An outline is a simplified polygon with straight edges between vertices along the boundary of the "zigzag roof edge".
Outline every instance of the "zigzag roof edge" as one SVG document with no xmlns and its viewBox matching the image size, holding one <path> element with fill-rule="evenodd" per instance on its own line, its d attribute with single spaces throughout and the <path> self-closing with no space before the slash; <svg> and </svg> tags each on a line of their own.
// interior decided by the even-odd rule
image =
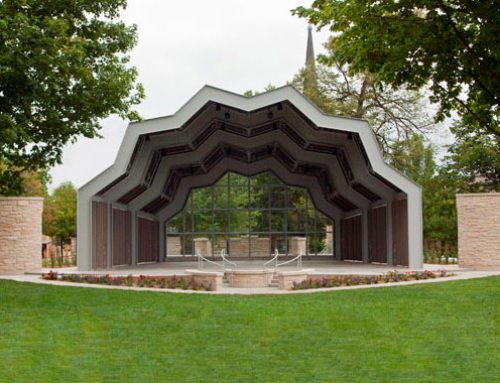
<svg viewBox="0 0 500 383">
<path fill-rule="evenodd" d="M 85 190 L 103 178 L 116 178 L 124 172 L 131 156 L 136 142 L 140 135 L 175 129 L 181 126 L 208 102 L 213 102 L 246 111 L 251 111 L 281 102 L 288 101 L 306 116 L 317 126 L 324 128 L 358 133 L 364 146 L 374 170 L 382 176 L 396 184 L 403 190 L 421 187 L 385 162 L 380 151 L 375 135 L 369 126 L 366 120 L 329 115 L 324 113 L 315 105 L 291 85 L 286 85 L 264 93 L 249 97 L 208 85 L 205 85 L 172 115 L 160 117 L 129 123 L 113 165 L 109 167 L 80 187 L 79 191 Z"/>
</svg>

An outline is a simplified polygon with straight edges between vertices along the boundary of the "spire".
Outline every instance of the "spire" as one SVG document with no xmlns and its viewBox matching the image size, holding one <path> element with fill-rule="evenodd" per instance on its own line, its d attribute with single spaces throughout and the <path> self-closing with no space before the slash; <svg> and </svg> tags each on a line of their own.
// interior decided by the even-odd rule
<svg viewBox="0 0 500 383">
<path fill-rule="evenodd" d="M 308 24 L 308 37 L 307 41 L 306 58 L 305 64 L 307 65 L 310 64 L 314 65 L 315 59 L 313 42 L 312 33 L 312 26 Z"/>
<path fill-rule="evenodd" d="M 303 70 L 303 90 L 305 95 L 311 99 L 315 99 L 317 94 L 317 77 L 315 63 L 315 59 L 313 43 L 312 36 L 312 26 L 308 24 L 308 34 L 306 54 L 306 59 L 305 66 Z"/>
</svg>

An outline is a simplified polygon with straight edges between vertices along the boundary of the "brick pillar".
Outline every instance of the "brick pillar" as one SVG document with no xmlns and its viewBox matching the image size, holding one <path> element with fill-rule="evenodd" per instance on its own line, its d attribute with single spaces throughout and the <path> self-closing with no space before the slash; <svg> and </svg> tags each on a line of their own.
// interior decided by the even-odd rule
<svg viewBox="0 0 500 383">
<path fill-rule="evenodd" d="M 475 193 L 471 194 L 456 194 L 458 229 L 458 241 L 459 265 L 463 267 L 488 268 L 500 268 L 500 193 Z"/>
<path fill-rule="evenodd" d="M 303 254 L 301 255 L 306 255 L 306 238 L 304 237 L 291 237 L 289 240 L 289 252 L 291 256 L 297 256 L 301 253 Z"/>
<path fill-rule="evenodd" d="M 17 273 L 22 273 L 26 271 L 41 268 L 41 252 L 42 224 L 43 198 L 39 197 L 0 197 L 0 274 Z"/>
<path fill-rule="evenodd" d="M 211 256 L 212 256 L 211 241 L 207 238 L 194 238 L 194 245 L 195 251 L 193 255 L 198 254 L 204 257 Z"/>
</svg>

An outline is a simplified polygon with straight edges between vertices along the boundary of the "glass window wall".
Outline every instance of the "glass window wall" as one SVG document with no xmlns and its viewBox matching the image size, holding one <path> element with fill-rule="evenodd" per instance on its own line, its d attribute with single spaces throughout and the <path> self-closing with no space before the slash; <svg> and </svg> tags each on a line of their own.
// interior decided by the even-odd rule
<svg viewBox="0 0 500 383">
<path fill-rule="evenodd" d="M 276 250 L 282 255 L 295 256 L 301 253 L 306 256 L 333 256 L 333 220 L 316 210 L 306 189 L 285 184 L 270 171 L 250 177 L 243 176 L 229 171 L 212 186 L 192 190 L 182 211 L 166 222 L 167 258 L 194 256 L 197 253 L 206 257 L 213 257 L 218 255 L 223 248 L 229 257 L 249 258 L 254 257 L 272 257 Z"/>
</svg>

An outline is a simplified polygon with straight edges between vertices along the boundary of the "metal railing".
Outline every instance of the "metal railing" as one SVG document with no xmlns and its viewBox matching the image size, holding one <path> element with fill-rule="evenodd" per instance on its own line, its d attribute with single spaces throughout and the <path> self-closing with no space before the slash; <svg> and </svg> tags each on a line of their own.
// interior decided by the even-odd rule
<svg viewBox="0 0 500 383">
<path fill-rule="evenodd" d="M 197 252 L 196 251 L 196 255 L 198 263 L 198 269 L 201 270 L 203 269 L 203 262 L 208 262 L 206 263 L 212 264 L 223 269 L 225 269 L 224 264 L 220 264 L 216 262 L 210 260 L 204 257 Z"/>
<path fill-rule="evenodd" d="M 297 261 L 297 267 L 300 268 L 302 267 L 302 259 L 303 255 L 301 251 L 300 254 L 294 258 L 290 260 L 280 263 L 276 263 L 276 268 L 292 263 L 296 261 Z"/>
<path fill-rule="evenodd" d="M 203 269 L 204 262 L 211 264 L 212 264 L 223 269 L 224 270 L 226 270 L 226 264 L 232 265 L 236 269 L 237 266 L 236 263 L 229 261 L 225 256 L 225 251 L 223 248 L 220 253 L 220 255 L 222 259 L 222 264 L 216 262 L 208 259 L 203 256 L 197 252 L 196 253 L 197 260 L 198 264 L 198 269 L 201 270 Z"/>
<path fill-rule="evenodd" d="M 225 249 L 222 249 L 220 253 L 221 259 L 222 257 L 222 263 L 225 270 L 225 263 L 227 263 L 234 266 L 235 270 L 237 266 L 236 263 L 229 261 L 225 256 Z"/>
<path fill-rule="evenodd" d="M 278 261 L 279 253 L 277 248 L 275 248 L 274 254 L 275 254 L 273 258 L 267 261 L 263 264 L 263 266 L 265 269 L 267 265 L 274 263 L 274 268 L 275 270 L 278 266 Z"/>
</svg>

